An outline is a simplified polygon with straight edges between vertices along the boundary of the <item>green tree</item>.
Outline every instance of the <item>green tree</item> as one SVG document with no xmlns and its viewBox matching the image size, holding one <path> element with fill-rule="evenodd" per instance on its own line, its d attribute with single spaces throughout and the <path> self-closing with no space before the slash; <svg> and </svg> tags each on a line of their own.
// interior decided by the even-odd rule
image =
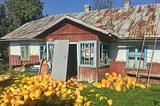
<svg viewBox="0 0 160 106">
<path fill-rule="evenodd" d="M 9 24 L 10 24 L 9 27 L 8 31 L 12 31 L 17 28 L 29 21 L 38 19 L 44 16 L 42 14 L 43 7 L 43 3 L 39 0 L 5 0 L 5 7 L 8 20 Z"/>
<path fill-rule="evenodd" d="M 5 35 L 7 31 L 7 27 L 6 22 L 7 24 L 6 20 L 7 22 L 6 17 L 5 8 L 4 4 L 0 4 L 0 37 L 1 37 Z"/>
<path fill-rule="evenodd" d="M 93 0 L 93 7 L 92 5 L 93 10 L 99 10 L 109 8 L 109 9 L 112 8 L 112 0 Z"/>
</svg>

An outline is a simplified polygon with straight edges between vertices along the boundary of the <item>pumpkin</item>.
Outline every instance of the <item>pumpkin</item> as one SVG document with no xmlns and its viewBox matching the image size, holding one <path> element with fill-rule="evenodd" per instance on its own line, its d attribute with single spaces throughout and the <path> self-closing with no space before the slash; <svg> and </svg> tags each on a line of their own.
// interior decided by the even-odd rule
<svg viewBox="0 0 160 106">
<path fill-rule="evenodd" d="M 18 100 L 17 103 L 19 105 L 24 105 L 25 101 L 24 103 L 24 100 Z"/>
<path fill-rule="evenodd" d="M 0 81 L 4 81 L 5 80 L 4 77 L 0 77 Z"/>
<path fill-rule="evenodd" d="M 145 89 L 147 87 L 143 84 L 138 85 L 141 87 L 139 88 Z"/>
<path fill-rule="evenodd" d="M 75 101 L 75 102 L 80 103 L 84 102 L 83 101 L 83 97 L 79 96 L 78 97 Z"/>
<path fill-rule="evenodd" d="M 115 88 L 114 89 L 114 84 L 112 83 L 110 83 L 109 88 L 110 90 L 114 90 Z"/>
<path fill-rule="evenodd" d="M 45 92 L 46 97 L 47 96 L 51 96 L 54 92 L 53 90 L 51 91 L 49 91 Z"/>
<path fill-rule="evenodd" d="M 68 82 L 66 83 L 71 84 L 72 82 L 72 80 L 70 79 L 66 81 Z"/>
<path fill-rule="evenodd" d="M 11 104 L 16 104 L 16 99 L 14 98 L 13 97 L 10 101 Z"/>
<path fill-rule="evenodd" d="M 29 95 L 24 95 L 24 100 L 26 100 L 30 98 Z"/>
<path fill-rule="evenodd" d="M 100 81 L 102 82 L 100 83 L 105 84 L 106 82 L 106 80 L 104 79 Z"/>
<path fill-rule="evenodd" d="M 111 99 L 107 100 L 107 101 L 109 105 L 110 106 L 113 104 L 113 100 Z"/>
<path fill-rule="evenodd" d="M 36 99 L 40 99 L 41 95 L 42 95 L 42 91 L 40 89 L 36 89 L 38 90 L 35 90 L 34 95 L 35 93 L 35 97 Z"/>
<path fill-rule="evenodd" d="M 22 90 L 22 94 L 24 95 L 28 95 L 30 92 L 27 90 Z"/>
<path fill-rule="evenodd" d="M 127 86 L 124 84 L 122 84 L 121 88 L 123 92 L 126 92 L 127 90 Z"/>
<path fill-rule="evenodd" d="M 11 101 L 8 99 L 4 99 L 4 103 L 9 103 Z"/>
<path fill-rule="evenodd" d="M 117 73 L 113 72 L 112 71 L 112 76 L 115 77 L 117 77 Z"/>
<path fill-rule="evenodd" d="M 121 87 L 121 83 L 117 82 L 116 84 L 115 82 L 115 90 L 119 92 L 122 90 Z"/>
<path fill-rule="evenodd" d="M 8 103 L 2 103 L 0 106 L 9 106 Z"/>
</svg>

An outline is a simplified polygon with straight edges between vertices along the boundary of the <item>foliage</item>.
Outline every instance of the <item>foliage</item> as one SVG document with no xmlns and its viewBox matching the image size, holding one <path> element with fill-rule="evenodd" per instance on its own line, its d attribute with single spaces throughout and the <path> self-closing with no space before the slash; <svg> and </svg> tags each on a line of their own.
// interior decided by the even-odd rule
<svg viewBox="0 0 160 106">
<path fill-rule="evenodd" d="M 93 10 L 99 10 L 108 8 L 112 8 L 112 0 L 93 0 Z"/>
<path fill-rule="evenodd" d="M 11 31 L 26 23 L 27 22 L 32 21 L 30 20 L 35 20 L 41 18 L 42 16 L 43 3 L 39 0 L 6 0 L 5 2 L 7 15 L 10 26 L 9 27 L 9 31 Z"/>
<path fill-rule="evenodd" d="M 6 34 L 7 30 L 6 21 L 6 17 L 5 8 L 4 4 L 0 4 L 0 37 L 1 37 Z"/>
<path fill-rule="evenodd" d="M 0 64 L 0 75 L 3 74 L 7 73 L 9 70 L 9 66 L 7 65 Z"/>
<path fill-rule="evenodd" d="M 160 100 L 154 100 L 154 106 L 160 106 Z"/>
<path fill-rule="evenodd" d="M 42 17 L 43 17 L 42 12 L 43 7 L 43 3 L 39 0 L 3 0 L 6 2 L 1 3 L 0 6 L 0 38 L 12 31 L 19 27 L 27 22 L 38 19 Z M 4 60 L 7 61 L 8 57 L 7 53 L 7 48 L 5 43 L 1 43 L 0 46 L 1 49 L 0 54 L 0 58 L 6 59 Z"/>
</svg>

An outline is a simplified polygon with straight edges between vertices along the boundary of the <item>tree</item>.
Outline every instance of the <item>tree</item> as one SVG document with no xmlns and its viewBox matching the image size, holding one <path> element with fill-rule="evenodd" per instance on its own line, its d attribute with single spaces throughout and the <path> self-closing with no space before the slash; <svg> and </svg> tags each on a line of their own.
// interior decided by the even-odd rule
<svg viewBox="0 0 160 106">
<path fill-rule="evenodd" d="M 5 5 L 6 13 L 8 20 L 9 24 L 9 28 L 8 31 L 12 31 L 17 28 L 29 21 L 38 19 L 42 17 L 43 17 L 42 12 L 43 7 L 43 3 L 39 0 L 5 0 Z"/>
<path fill-rule="evenodd" d="M 93 10 L 99 10 L 109 8 L 109 9 L 112 8 L 112 0 L 93 0 Z"/>
<path fill-rule="evenodd" d="M 4 36 L 6 33 L 7 32 L 6 19 L 5 6 L 2 4 L 0 4 L 0 37 Z"/>
</svg>

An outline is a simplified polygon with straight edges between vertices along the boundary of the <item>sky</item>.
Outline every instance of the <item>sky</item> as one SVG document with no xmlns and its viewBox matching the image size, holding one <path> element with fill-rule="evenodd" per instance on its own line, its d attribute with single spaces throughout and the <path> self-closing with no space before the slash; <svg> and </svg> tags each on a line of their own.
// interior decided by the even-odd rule
<svg viewBox="0 0 160 106">
<path fill-rule="evenodd" d="M 49 15 L 61 14 L 66 13 L 83 12 L 84 10 L 84 6 L 85 4 L 89 4 L 92 5 L 92 0 L 41 0 L 44 4 L 43 14 L 46 15 L 46 14 Z M 156 1 L 154 0 L 131 0 L 131 4 L 132 6 L 135 5 L 150 4 L 152 4 Z M 123 7 L 124 0 L 112 0 L 113 2 L 113 8 Z"/>
</svg>

